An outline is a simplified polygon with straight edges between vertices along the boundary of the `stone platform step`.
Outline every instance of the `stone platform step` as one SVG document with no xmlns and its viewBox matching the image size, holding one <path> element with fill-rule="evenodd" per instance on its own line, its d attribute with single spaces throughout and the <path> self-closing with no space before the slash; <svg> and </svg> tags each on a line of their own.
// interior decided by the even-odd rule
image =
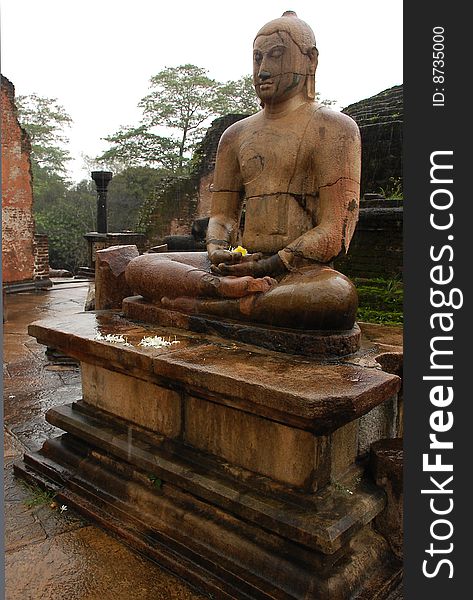
<svg viewBox="0 0 473 600">
<path fill-rule="evenodd" d="M 190 550 L 184 543 L 179 544 L 161 532 L 159 538 L 139 520 L 132 507 L 107 494 L 104 490 L 90 486 L 84 479 L 74 476 L 65 468 L 58 468 L 57 464 L 38 454 L 25 456 L 27 462 L 19 462 L 14 465 L 15 473 L 28 482 L 53 492 L 59 502 L 75 509 L 121 539 L 132 548 L 189 583 L 199 592 L 224 600 L 233 600 L 237 598 L 244 600 L 267 600 L 277 596 L 262 594 L 244 579 L 225 569 L 219 556 L 215 556 L 213 561 L 207 560 Z M 69 487 L 64 487 L 67 479 Z"/>
<path fill-rule="evenodd" d="M 95 409 L 93 414 L 85 404 L 78 403 L 51 409 L 47 414 L 47 421 L 91 446 L 119 460 L 124 460 L 143 473 L 167 482 L 245 520 L 256 524 L 287 539 L 323 553 L 332 554 L 342 547 L 353 534 L 370 521 L 384 508 L 385 500 L 382 490 L 367 481 L 359 480 L 352 474 L 351 481 L 328 486 L 316 494 L 308 494 L 287 490 L 264 477 L 247 475 L 247 482 L 231 477 L 222 462 L 153 434 L 148 434 Z"/>
<path fill-rule="evenodd" d="M 17 474 L 54 491 L 59 501 L 78 510 L 124 540 L 134 548 L 216 598 L 242 600 L 336 600 L 382 600 L 399 583 L 400 565 L 392 556 L 385 541 L 368 526 L 361 527 L 342 550 L 329 555 L 316 552 L 273 533 L 260 524 L 250 522 L 197 497 L 164 480 L 158 481 L 145 470 L 139 470 L 129 463 L 82 442 L 68 433 L 61 437 L 47 442 L 39 454 L 25 455 L 23 463 L 16 465 Z M 235 498 L 241 492 L 234 490 Z"/>
</svg>

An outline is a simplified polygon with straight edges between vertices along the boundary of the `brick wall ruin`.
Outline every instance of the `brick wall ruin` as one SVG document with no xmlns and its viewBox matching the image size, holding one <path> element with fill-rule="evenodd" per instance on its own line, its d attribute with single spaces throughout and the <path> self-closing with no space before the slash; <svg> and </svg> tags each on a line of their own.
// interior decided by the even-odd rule
<svg viewBox="0 0 473 600">
<path fill-rule="evenodd" d="M 34 281 L 42 281 L 49 280 L 49 251 L 48 236 L 45 234 L 34 234 Z"/>
<path fill-rule="evenodd" d="M 386 190 L 393 186 L 393 179 L 402 183 L 403 109 L 403 85 L 398 85 L 383 91 L 369 98 L 362 100 L 347 107 L 342 111 L 354 119 L 360 128 L 362 145 L 362 170 L 361 193 L 377 193 L 382 189 Z"/>
<path fill-rule="evenodd" d="M 2 75 L 1 86 L 2 184 L 2 272 L 4 284 L 16 283 L 33 280 L 34 274 L 34 223 L 32 211 L 33 201 L 30 154 L 31 146 L 26 132 L 20 126 L 14 101 L 14 85 Z"/>
<path fill-rule="evenodd" d="M 403 209 L 401 200 L 379 199 L 381 200 L 361 200 L 359 220 L 347 255 L 341 257 L 335 261 L 335 268 L 351 277 L 378 278 L 390 279 L 395 278 L 402 278 L 403 258 Z"/>
</svg>

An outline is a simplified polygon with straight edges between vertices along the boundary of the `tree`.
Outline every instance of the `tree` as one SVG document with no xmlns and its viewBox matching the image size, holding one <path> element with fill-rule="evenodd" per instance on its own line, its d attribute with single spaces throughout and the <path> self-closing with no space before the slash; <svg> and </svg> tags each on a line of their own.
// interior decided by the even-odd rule
<svg viewBox="0 0 473 600">
<path fill-rule="evenodd" d="M 151 78 L 151 93 L 144 97 L 139 104 L 143 111 L 143 124 L 149 129 L 158 126 L 168 127 L 176 136 L 178 143 L 178 171 L 181 171 L 185 160 L 185 153 L 191 149 L 201 134 L 201 125 L 215 113 L 218 84 L 207 76 L 207 71 L 194 65 L 186 64 L 174 68 L 170 67 L 166 68 Z"/>
<path fill-rule="evenodd" d="M 128 166 L 153 166 L 174 174 L 185 174 L 189 161 L 190 155 L 196 144 L 202 138 L 210 119 L 232 112 L 243 114 L 256 112 L 259 107 L 250 77 L 243 77 L 236 81 L 220 83 L 208 77 L 206 70 L 191 64 L 174 67 L 167 67 L 151 78 L 150 93 L 141 100 L 138 106 L 143 110 L 143 118 L 137 127 L 124 127 L 104 139 L 114 145 L 97 159 L 102 162 L 119 160 Z M 155 128 L 165 128 L 170 132 L 169 136 L 158 135 Z"/>
<path fill-rule="evenodd" d="M 103 139 L 113 144 L 112 147 L 102 154 L 98 160 L 103 164 L 114 165 L 120 169 L 126 167 L 138 167 L 151 164 L 168 172 L 175 172 L 185 164 L 185 159 L 179 156 L 179 142 L 174 138 L 160 136 L 149 131 L 145 124 L 135 127 L 123 127 L 116 133 Z"/>
<path fill-rule="evenodd" d="M 32 150 L 31 157 L 33 172 L 33 176 L 38 175 L 39 170 L 43 169 L 47 171 L 49 175 L 55 175 L 59 177 L 64 177 L 66 172 L 65 164 L 71 157 L 64 145 L 69 141 L 64 134 L 64 128 L 72 125 L 72 120 L 65 110 L 63 106 L 58 103 L 57 99 L 42 97 L 35 94 L 30 95 L 21 95 L 16 98 L 16 102 L 20 124 L 25 128 L 30 137 Z"/>
<path fill-rule="evenodd" d="M 36 212 L 35 217 L 37 232 L 48 234 L 49 244 L 49 256 L 51 268 L 65 268 L 75 273 L 80 266 L 87 264 L 87 245 L 84 238 L 84 234 L 95 229 L 95 221 L 96 202 L 95 183 L 85 180 L 65 190 L 64 194 L 51 199 L 51 202 Z"/>
<path fill-rule="evenodd" d="M 230 81 L 220 84 L 218 91 L 218 110 L 220 115 L 231 114 L 252 114 L 260 110 L 260 102 L 255 92 L 252 76 L 246 75 L 235 81 Z"/>
<path fill-rule="evenodd" d="M 252 76 L 243 76 L 237 80 L 220 83 L 208 77 L 206 70 L 190 64 L 175 67 L 167 67 L 151 78 L 150 93 L 141 100 L 138 105 L 142 110 L 142 121 L 136 126 L 121 127 L 117 132 L 105 138 L 112 146 L 96 160 L 100 163 L 121 165 L 129 167 L 150 166 L 174 175 L 185 175 L 191 166 L 190 154 L 202 137 L 211 119 L 228 114 L 252 114 L 260 110 L 260 104 L 254 89 Z M 334 101 L 322 100 L 322 104 L 329 105 Z M 163 136 L 163 129 L 171 134 Z"/>
<path fill-rule="evenodd" d="M 31 160 L 33 177 L 34 209 L 36 232 L 47 234 L 49 239 L 49 258 L 52 267 L 65 268 L 74 271 L 87 261 L 87 247 L 83 234 L 95 228 L 95 210 L 96 194 L 92 182 L 82 182 L 73 186 L 68 183 L 66 176 L 66 163 L 71 158 L 66 146 L 68 140 L 63 131 L 72 124 L 72 120 L 58 100 L 31 94 L 16 97 L 16 102 L 20 124 L 26 129 L 31 141 Z"/>
<path fill-rule="evenodd" d="M 109 218 L 108 222 L 110 231 L 136 230 L 140 214 L 140 210 L 144 203 L 152 198 L 156 187 L 160 185 L 165 171 L 148 167 L 132 167 L 126 169 L 114 176 L 109 185 L 108 192 L 108 203 L 109 209 L 108 214 Z"/>
</svg>

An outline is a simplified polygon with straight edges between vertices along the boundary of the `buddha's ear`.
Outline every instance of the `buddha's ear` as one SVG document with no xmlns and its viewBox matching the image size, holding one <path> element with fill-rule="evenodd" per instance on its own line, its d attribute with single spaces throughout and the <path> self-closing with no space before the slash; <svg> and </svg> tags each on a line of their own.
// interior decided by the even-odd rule
<svg viewBox="0 0 473 600">
<path fill-rule="evenodd" d="M 314 46 L 306 53 L 309 59 L 308 74 L 307 73 L 306 88 L 307 98 L 312 101 L 315 99 L 315 73 L 317 68 L 318 60 L 318 49 Z"/>
<path fill-rule="evenodd" d="M 307 54 L 309 58 L 309 75 L 315 75 L 318 63 L 318 52 L 317 48 L 314 46 L 308 50 Z"/>
</svg>

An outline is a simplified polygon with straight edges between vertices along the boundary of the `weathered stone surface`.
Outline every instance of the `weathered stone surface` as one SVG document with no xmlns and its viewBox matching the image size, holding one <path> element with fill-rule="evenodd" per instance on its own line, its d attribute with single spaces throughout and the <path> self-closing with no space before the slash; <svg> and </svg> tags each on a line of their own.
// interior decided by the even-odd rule
<svg viewBox="0 0 473 600">
<path fill-rule="evenodd" d="M 82 313 L 61 321 L 42 321 L 30 325 L 29 332 L 41 342 L 59 349 L 65 353 L 80 360 L 146 379 L 161 385 L 169 382 L 191 394 L 201 395 L 203 389 L 209 398 L 216 402 L 320 434 L 326 434 L 361 416 L 396 393 L 400 386 L 399 378 L 376 369 L 347 364 L 331 364 L 263 351 L 257 348 L 236 344 L 229 345 L 223 340 L 211 340 L 170 329 L 139 326 L 129 322 L 112 311 L 97 313 Z M 178 343 L 164 348 L 156 349 L 137 346 L 144 335 L 175 339 Z M 95 339 L 98 331 L 125 335 L 131 347 Z"/>
<path fill-rule="evenodd" d="M 195 447 L 215 455 L 252 471 L 297 487 L 311 487 L 313 478 L 317 479 L 318 487 L 328 482 L 329 470 L 326 464 L 328 454 L 325 438 L 317 439 L 309 432 L 293 428 L 240 411 L 190 396 L 185 403 L 185 441 Z"/>
<path fill-rule="evenodd" d="M 338 258 L 335 262 L 335 267 L 351 277 L 368 278 L 380 278 L 387 279 L 402 278 L 403 270 L 403 208 L 402 201 L 392 201 L 382 199 L 380 207 L 369 207 L 370 202 L 360 201 L 360 207 L 359 220 L 350 247 L 349 253 Z M 393 206 L 394 202 L 399 205 Z"/>
<path fill-rule="evenodd" d="M 148 254 L 135 259 L 127 266 L 126 277 L 131 288 L 147 300 L 187 314 L 211 315 L 215 317 L 288 328 L 333 331 L 347 331 L 353 329 L 358 300 L 354 286 L 345 276 L 333 269 L 333 260 L 348 250 L 358 217 L 361 160 L 360 134 L 355 122 L 344 114 L 333 111 L 316 101 L 315 83 L 318 55 L 313 30 L 292 11 L 287 11 L 279 18 L 269 22 L 258 31 L 253 46 L 253 83 L 263 109 L 237 122 L 224 131 L 219 144 L 212 187 L 212 205 L 207 234 L 207 252 Z M 245 247 L 245 256 L 233 249 L 241 244 Z M 244 206 L 245 212 L 244 223 L 241 217 Z"/>
<path fill-rule="evenodd" d="M 77 314 L 58 323 L 33 323 L 30 332 L 89 365 L 95 377 L 100 373 L 100 395 L 107 394 L 107 380 L 125 389 L 119 406 L 126 405 L 126 387 L 135 379 L 179 393 L 183 406 L 180 436 L 171 439 L 84 402 L 48 411 L 48 421 L 67 432 L 61 439 L 47 441 L 39 455 L 27 455 L 19 470 L 25 475 L 59 488 L 61 501 L 75 507 L 122 535 L 128 542 L 177 573 L 215 593 L 244 598 L 306 598 L 316 590 L 320 598 L 345 598 L 362 587 L 368 595 L 375 587 L 388 591 L 395 582 L 399 568 L 382 537 L 374 535 L 369 524 L 384 506 L 383 492 L 360 478 L 361 472 L 354 466 L 359 417 L 393 395 L 400 384 L 398 378 L 375 367 L 339 362 L 329 363 L 275 353 L 217 338 L 132 323 L 113 311 Z M 156 335 L 179 343 L 160 348 L 138 346 L 143 337 Z M 96 339 L 97 333 L 123 335 L 129 345 Z M 312 460 L 315 469 L 311 477 L 304 479 Z M 238 462 L 238 437 L 245 465 Z M 289 480 L 282 466 L 287 461 Z M 290 454 L 282 446 L 289 441 Z M 111 392 L 108 407 L 114 408 Z"/>
<path fill-rule="evenodd" d="M 123 299 L 130 295 L 131 291 L 125 279 L 125 269 L 128 263 L 139 255 L 139 251 L 135 245 L 124 245 L 120 246 L 114 246 L 101 250 L 97 250 L 95 254 L 95 309 L 100 310 L 114 308 L 120 308 Z"/>
<path fill-rule="evenodd" d="M 92 271 L 92 275 L 95 271 L 95 252 L 115 246 L 130 245 L 135 245 L 141 253 L 145 251 L 146 237 L 143 233 L 127 232 L 106 233 L 90 232 L 84 235 L 85 240 L 86 238 L 88 249 L 88 266 Z"/>
<path fill-rule="evenodd" d="M 4 460 L 11 459 L 11 458 L 21 456 L 24 450 L 24 448 L 21 443 L 16 437 L 16 436 L 9 431 L 4 427 L 4 453 L 3 451 Z"/>
<path fill-rule="evenodd" d="M 153 430 L 172 438 L 180 434 L 181 430 L 181 399 L 179 394 L 174 391 L 140 379 L 112 371 L 93 365 L 81 363 L 83 397 L 86 402 L 103 410 L 107 411 L 131 422 Z"/>
<path fill-rule="evenodd" d="M 32 210 L 33 204 L 33 199 L 30 156 L 31 144 L 26 131 L 20 127 L 17 115 L 17 111 L 14 101 L 15 92 L 13 84 L 2 75 L 1 80 L 1 135 L 2 139 L 1 150 L 2 174 L 2 272 L 4 284 L 10 284 L 34 279 L 34 222 Z"/>
<path fill-rule="evenodd" d="M 127 431 L 120 435 L 115 428 L 105 440 L 101 434 L 84 445 L 77 442 L 78 430 L 71 421 L 68 427 L 74 434 L 75 441 L 69 445 L 67 438 L 47 444 L 41 455 L 25 456 L 26 464 L 18 468 L 30 475 L 47 476 L 60 485 L 59 497 L 118 533 L 134 546 L 172 570 L 222 598 L 268 599 L 276 597 L 302 600 L 316 593 L 319 599 L 348 599 L 354 590 L 368 592 L 383 587 L 386 593 L 398 581 L 399 565 L 390 555 L 384 540 L 362 524 L 370 521 L 381 507 L 376 499 L 378 493 L 367 483 L 356 482 L 351 488 L 341 486 L 316 495 L 284 497 L 259 493 L 231 479 L 217 477 L 214 469 L 206 472 L 202 465 L 185 466 L 177 453 L 167 463 L 162 451 L 134 435 L 132 446 L 127 448 Z M 155 484 L 156 479 L 148 477 L 149 472 L 159 476 L 159 486 Z M 309 549 L 312 541 L 320 550 Z M 68 416 L 64 408 L 56 413 Z"/>
<path fill-rule="evenodd" d="M 330 471 L 331 482 L 336 481 L 340 479 L 344 476 L 348 469 L 352 468 L 358 453 L 358 444 L 360 420 L 356 420 L 338 429 L 331 434 L 327 440 L 327 444 L 330 451 L 331 462 Z"/>
<path fill-rule="evenodd" d="M 39 599 L 44 600 L 80 600 L 100 598 L 125 598 L 129 600 L 203 600 L 204 596 L 195 593 L 177 579 L 162 572 L 150 563 L 95 527 L 89 526 L 72 533 L 68 533 L 27 546 L 16 552 L 6 554 L 5 564 L 7 596 L 9 600 Z"/>
<path fill-rule="evenodd" d="M 393 551 L 398 558 L 402 559 L 403 555 L 403 442 L 401 438 L 394 439 L 383 439 L 376 442 L 371 446 L 371 453 L 370 460 L 372 473 L 377 484 L 385 490 L 387 497 L 386 507 L 377 517 L 375 521 L 376 527 L 388 541 Z"/>
<path fill-rule="evenodd" d="M 316 493 L 297 490 L 282 486 L 270 478 L 260 476 L 234 465 L 188 448 L 180 443 L 170 441 L 128 425 L 82 403 L 76 403 L 48 411 L 47 419 L 72 435 L 73 441 L 67 436 L 48 441 L 40 452 L 42 459 L 35 455 L 25 457 L 26 463 L 34 467 L 36 460 L 41 460 L 45 470 L 48 464 L 55 483 L 64 482 L 70 467 L 77 462 L 87 480 L 100 477 L 100 473 L 93 475 L 91 464 L 80 462 L 89 455 L 92 462 L 97 460 L 105 466 L 113 459 L 119 461 L 125 460 L 143 473 L 145 482 L 154 481 L 152 476 L 237 515 L 294 541 L 328 554 L 336 552 L 352 534 L 358 530 L 360 523 L 365 524 L 381 511 L 385 503 L 383 493 L 367 481 L 362 481 L 359 469 L 355 469 L 333 486 L 327 486 Z M 128 468 L 131 479 L 137 478 Z M 120 485 L 127 486 L 125 479 Z M 336 505 L 338 510 L 331 510 Z"/>
<path fill-rule="evenodd" d="M 27 324 L 36 318 L 54 314 L 59 321 L 62 315 L 81 310 L 88 286 L 78 282 L 57 282 L 50 291 L 7 295 L 8 320 L 4 325 L 4 381 L 8 388 L 4 393 L 5 425 L 5 454 L 4 485 L 6 534 L 15 546 L 5 546 L 6 578 L 5 596 L 10 600 L 95 600 L 99 598 L 142 600 L 203 600 L 206 596 L 202 596 L 152 562 L 136 555 L 133 550 L 105 534 L 102 529 L 85 522 L 73 509 L 72 504 L 64 502 L 68 510 L 52 509 L 49 503 L 29 509 L 30 519 L 23 503 L 34 499 L 35 495 L 23 485 L 23 480 L 13 476 L 13 459 L 20 459 L 25 451 L 24 442 L 30 442 L 30 447 L 36 447 L 37 441 L 57 432 L 44 418 L 44 412 L 48 407 L 66 402 L 80 395 L 80 373 L 78 368 L 63 370 L 49 370 L 43 347 L 26 334 Z M 80 531 L 85 527 L 89 527 L 87 537 Z M 10 427 L 21 433 L 17 438 Z M 67 387 L 67 396 L 59 391 Z"/>
<path fill-rule="evenodd" d="M 30 509 L 21 502 L 5 502 L 5 536 L 4 541 L 6 550 L 11 552 L 19 549 L 19 548 L 45 540 L 47 536 L 41 524 Z"/>
<path fill-rule="evenodd" d="M 350 330 L 341 332 L 296 330 L 277 327 L 262 326 L 252 323 L 245 323 L 228 319 L 220 319 L 205 315 L 194 315 L 166 309 L 161 305 L 147 302 L 140 295 L 124 299 L 122 306 L 124 314 L 130 319 L 170 327 L 177 327 L 200 333 L 214 335 L 233 340 L 262 347 L 270 350 L 313 357 L 326 358 L 331 358 L 351 355 L 358 350 L 360 342 L 360 331 L 357 324 Z"/>
<path fill-rule="evenodd" d="M 358 454 L 362 456 L 368 453 L 372 443 L 384 438 L 392 438 L 396 436 L 398 423 L 398 401 L 397 397 L 392 397 L 362 416 L 359 421 L 358 440 Z"/>
<path fill-rule="evenodd" d="M 362 180 L 361 184 L 362 192 L 379 192 L 381 188 L 388 189 L 393 181 L 402 181 L 403 135 L 403 85 L 397 85 L 368 98 L 346 107 L 343 111 L 355 120 L 360 128 L 362 143 Z"/>
</svg>

